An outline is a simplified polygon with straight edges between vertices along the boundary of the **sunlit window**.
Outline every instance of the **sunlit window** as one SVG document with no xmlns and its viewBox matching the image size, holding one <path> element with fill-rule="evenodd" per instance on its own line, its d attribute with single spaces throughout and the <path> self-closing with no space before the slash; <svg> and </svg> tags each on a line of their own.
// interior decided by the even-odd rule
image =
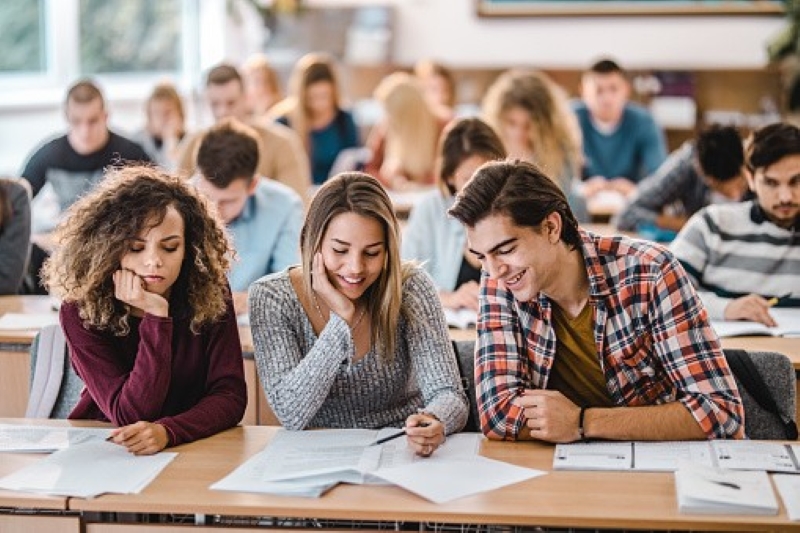
<svg viewBox="0 0 800 533">
<path fill-rule="evenodd" d="M 44 40 L 43 4 L 44 0 L 3 0 L 0 4 L 0 63 L 0 74 L 29 73 L 44 72 L 47 67 Z"/>
</svg>

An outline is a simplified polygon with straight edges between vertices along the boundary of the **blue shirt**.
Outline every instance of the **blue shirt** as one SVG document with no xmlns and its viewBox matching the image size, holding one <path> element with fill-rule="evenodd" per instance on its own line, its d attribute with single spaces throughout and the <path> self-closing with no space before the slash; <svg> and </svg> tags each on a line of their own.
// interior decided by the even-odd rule
<svg viewBox="0 0 800 533">
<path fill-rule="evenodd" d="M 313 179 L 315 186 L 325 182 L 340 151 L 360 146 L 357 126 L 351 113 L 345 110 L 339 109 L 334 119 L 327 125 L 320 129 L 314 129 L 309 132 L 309 148 Z M 289 119 L 285 116 L 277 119 L 279 123 L 290 126 Z"/>
<path fill-rule="evenodd" d="M 249 197 L 240 215 L 228 224 L 238 258 L 232 265 L 229 277 L 232 292 L 246 292 L 250 284 L 264 275 L 280 271 L 300 261 L 299 243 L 304 211 L 302 200 L 294 190 L 274 180 L 261 178 L 253 195 Z"/>
<path fill-rule="evenodd" d="M 637 104 L 627 103 L 621 119 L 615 130 L 608 134 L 599 131 L 592 122 L 589 110 L 583 102 L 575 102 L 573 107 L 581 127 L 584 153 L 586 159 L 583 174 L 584 179 L 596 176 L 600 176 L 610 179 L 621 177 L 637 182 L 654 172 L 667 157 L 665 142 L 661 131 L 647 110 Z"/>
</svg>

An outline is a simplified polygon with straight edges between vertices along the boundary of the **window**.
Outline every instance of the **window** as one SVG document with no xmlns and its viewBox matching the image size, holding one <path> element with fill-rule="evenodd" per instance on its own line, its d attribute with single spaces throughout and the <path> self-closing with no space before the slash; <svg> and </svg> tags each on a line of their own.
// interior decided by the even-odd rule
<svg viewBox="0 0 800 533">
<path fill-rule="evenodd" d="M 44 42 L 43 0 L 3 0 L 0 4 L 0 50 L 4 50 L 0 57 L 0 75 L 5 74 L 30 73 L 42 72 L 46 70 L 46 58 Z"/>
</svg>

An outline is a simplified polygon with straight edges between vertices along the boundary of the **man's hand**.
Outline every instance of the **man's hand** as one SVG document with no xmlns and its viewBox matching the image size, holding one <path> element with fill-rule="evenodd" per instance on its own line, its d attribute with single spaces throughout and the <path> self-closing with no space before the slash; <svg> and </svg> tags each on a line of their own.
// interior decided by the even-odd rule
<svg viewBox="0 0 800 533">
<path fill-rule="evenodd" d="M 770 307 L 768 300 L 756 294 L 749 294 L 749 295 L 732 300 L 726 307 L 724 311 L 724 320 L 747 320 L 759 322 L 769 327 L 774 327 L 778 325 L 768 311 Z"/>
<path fill-rule="evenodd" d="M 523 407 L 526 424 L 530 431 L 530 436 L 535 439 L 553 443 L 567 443 L 580 440 L 579 423 L 580 408 L 569 400 L 560 392 L 552 390 L 536 390 L 526 389 L 523 394 L 516 399 L 515 403 Z"/>
</svg>

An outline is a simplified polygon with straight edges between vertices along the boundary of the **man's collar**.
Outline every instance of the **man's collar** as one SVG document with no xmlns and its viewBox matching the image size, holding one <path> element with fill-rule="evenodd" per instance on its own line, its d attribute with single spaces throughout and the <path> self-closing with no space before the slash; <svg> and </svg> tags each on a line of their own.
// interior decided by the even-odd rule
<svg viewBox="0 0 800 533">
<path fill-rule="evenodd" d="M 757 200 L 758 199 L 753 199 L 750 214 L 750 218 L 752 222 L 756 224 L 768 223 L 778 226 L 770 220 Z M 796 231 L 800 229 L 800 217 L 796 217 L 794 224 L 788 228 L 783 228 L 792 231 Z"/>
</svg>

